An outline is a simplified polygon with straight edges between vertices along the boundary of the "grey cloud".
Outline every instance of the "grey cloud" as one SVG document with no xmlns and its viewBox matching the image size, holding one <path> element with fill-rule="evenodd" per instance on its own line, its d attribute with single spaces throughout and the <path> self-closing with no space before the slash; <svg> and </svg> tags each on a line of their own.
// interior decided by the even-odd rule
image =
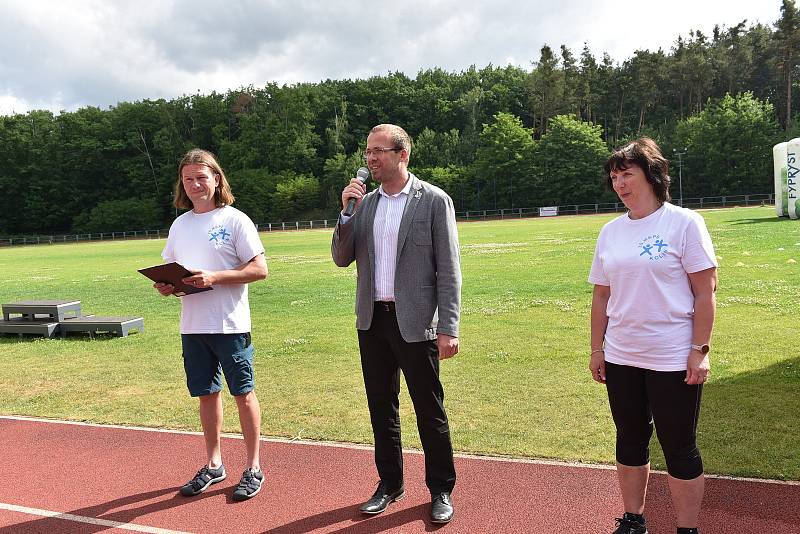
<svg viewBox="0 0 800 534">
<path fill-rule="evenodd" d="M 0 31 L 4 37 L 4 49 L 0 61 L 0 93 L 31 102 L 60 101 L 66 110 L 85 105 L 108 106 L 123 100 L 175 97 L 185 93 L 222 91 L 248 85 L 262 86 L 268 82 L 290 83 L 362 77 L 400 70 L 412 77 L 421 69 L 437 67 L 457 71 L 474 66 L 504 65 L 508 59 L 527 69 L 545 42 L 557 50 L 563 42 L 578 56 L 585 40 L 598 58 L 606 47 L 615 60 L 621 61 L 636 48 L 656 48 L 640 21 L 654 16 L 647 6 L 626 12 L 628 25 L 620 25 L 619 10 L 603 6 L 622 4 L 611 0 L 566 0 L 560 3 L 511 0 L 464 2 L 453 0 L 409 0 L 393 3 L 375 3 L 362 0 L 326 1 L 231 0 L 226 2 L 207 0 L 139 0 L 135 2 L 84 0 L 53 4 L 49 11 L 38 2 L 7 0 L 0 7 Z M 696 24 L 681 21 L 663 27 L 671 40 Z M 718 11 L 710 15 L 712 22 L 726 23 Z M 732 12 L 734 0 L 725 1 L 726 12 Z M 663 12 L 665 18 L 681 6 Z M 674 0 L 690 6 L 691 0 Z"/>
</svg>

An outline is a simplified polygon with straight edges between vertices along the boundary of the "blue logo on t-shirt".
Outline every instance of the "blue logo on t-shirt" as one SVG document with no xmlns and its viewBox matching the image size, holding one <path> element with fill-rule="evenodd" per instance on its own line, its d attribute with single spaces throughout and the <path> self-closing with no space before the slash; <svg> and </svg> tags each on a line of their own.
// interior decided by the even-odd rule
<svg viewBox="0 0 800 534">
<path fill-rule="evenodd" d="M 669 246 L 658 234 L 648 236 L 639 243 L 636 246 L 641 249 L 639 256 L 643 256 L 650 260 L 656 261 L 665 257 Z"/>
<path fill-rule="evenodd" d="M 224 245 L 231 243 L 231 234 L 223 225 L 217 225 L 210 228 L 208 232 L 209 240 L 214 247 L 214 248 L 218 249 Z"/>
</svg>

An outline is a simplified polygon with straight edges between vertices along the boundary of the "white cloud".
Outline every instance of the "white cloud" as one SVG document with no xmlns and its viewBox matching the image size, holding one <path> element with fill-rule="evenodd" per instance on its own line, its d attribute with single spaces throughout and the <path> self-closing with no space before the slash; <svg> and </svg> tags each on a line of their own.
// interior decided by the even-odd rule
<svg viewBox="0 0 800 534">
<path fill-rule="evenodd" d="M 31 109 L 28 103 L 11 95 L 0 95 L 0 115 L 7 115 L 15 113 L 24 113 Z"/>
<path fill-rule="evenodd" d="M 779 16 L 780 1 L 724 0 L 655 2 L 568 0 L 558 3 L 485 0 L 468 3 L 451 0 L 408 0 L 397 3 L 375 3 L 363 1 L 281 0 L 140 0 L 136 2 L 83 0 L 57 2 L 5 0 L 0 5 L 0 34 L 4 35 L 4 48 L 0 63 L 0 113 L 21 112 L 40 107 L 56 111 L 90 105 L 104 107 L 123 101 L 173 97 L 196 92 L 224 91 L 247 85 L 262 86 L 268 82 L 289 83 L 363 77 L 401 70 L 412 77 L 421 69 L 436 67 L 457 71 L 475 66 L 515 64 L 527 69 L 538 57 L 541 46 L 546 43 L 556 50 L 565 43 L 578 57 L 585 41 L 597 58 L 605 51 L 620 63 L 638 49 L 669 50 L 677 37 L 697 28 L 710 35 L 715 23 L 730 27 L 745 19 L 771 25 Z"/>
</svg>

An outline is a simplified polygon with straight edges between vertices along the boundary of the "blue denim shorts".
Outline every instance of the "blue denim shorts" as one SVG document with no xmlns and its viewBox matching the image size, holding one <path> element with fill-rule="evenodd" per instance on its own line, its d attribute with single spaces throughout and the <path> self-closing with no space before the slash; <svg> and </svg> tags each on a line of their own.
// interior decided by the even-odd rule
<svg viewBox="0 0 800 534">
<path fill-rule="evenodd" d="M 187 386 L 191 396 L 196 397 L 216 393 L 222 390 L 222 375 L 224 374 L 230 393 L 235 396 L 246 394 L 255 388 L 253 362 L 254 348 L 251 341 L 250 333 L 237 333 L 235 334 L 181 334 L 184 366 L 186 374 Z"/>
</svg>

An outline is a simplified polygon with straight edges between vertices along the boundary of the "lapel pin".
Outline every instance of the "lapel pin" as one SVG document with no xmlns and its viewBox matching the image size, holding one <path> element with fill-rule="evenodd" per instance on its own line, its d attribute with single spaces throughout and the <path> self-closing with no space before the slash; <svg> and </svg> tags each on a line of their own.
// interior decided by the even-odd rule
<svg viewBox="0 0 800 534">
<path fill-rule="evenodd" d="M 417 199 L 421 198 L 421 191 L 417 190 L 414 197 Z"/>
</svg>

